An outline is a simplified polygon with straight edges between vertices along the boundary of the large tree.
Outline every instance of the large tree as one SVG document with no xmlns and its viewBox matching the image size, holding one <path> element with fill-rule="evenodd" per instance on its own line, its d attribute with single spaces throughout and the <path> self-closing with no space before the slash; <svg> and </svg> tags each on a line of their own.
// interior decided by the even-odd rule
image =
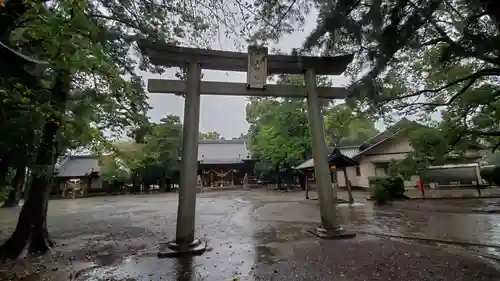
<svg viewBox="0 0 500 281">
<path fill-rule="evenodd" d="M 122 141 L 114 144 L 110 147 L 113 157 L 120 160 L 125 166 L 129 172 L 131 183 L 131 188 L 130 192 L 135 193 L 139 193 L 141 188 L 141 182 L 142 176 L 141 171 L 143 171 L 145 166 L 146 160 L 146 155 L 144 152 L 144 148 L 145 144 L 134 141 Z"/>
<path fill-rule="evenodd" d="M 441 0 L 414 1 L 410 0 L 364 0 L 310 1 L 298 1 L 272 2 L 260 1 L 256 3 L 255 24 L 261 27 L 256 37 L 260 39 L 277 39 L 299 28 L 306 14 L 315 8 L 319 12 L 316 28 L 311 32 L 297 52 L 304 53 L 320 50 L 325 56 L 354 52 L 355 58 L 348 72 L 352 78 L 350 102 L 362 109 L 369 109 L 386 118 L 404 114 L 420 115 L 422 121 L 427 121 L 432 112 L 443 111 L 444 131 L 453 132 L 454 144 L 462 138 L 469 140 L 476 139 L 493 148 L 500 144 L 500 126 L 498 78 L 500 74 L 500 5 L 497 1 Z M 269 37 L 269 24 L 278 26 Z"/>
<path fill-rule="evenodd" d="M 148 193 L 150 185 L 157 184 L 165 191 L 169 191 L 171 187 L 171 181 L 175 172 L 179 170 L 182 136 L 182 125 L 178 116 L 172 115 L 168 115 L 157 123 L 148 123 L 148 129 L 144 128 L 140 142 L 135 141 L 122 141 L 111 145 L 110 150 L 115 160 L 109 163 L 110 167 L 118 164 L 127 170 L 132 181 L 132 187 L 131 192 L 139 193 L 141 190 Z M 109 171 L 109 179 L 120 176 L 110 171 Z"/>
<path fill-rule="evenodd" d="M 259 166 L 264 170 L 273 171 L 280 183 L 279 175 L 284 172 L 290 172 L 292 167 L 309 158 L 312 151 L 306 104 L 305 99 L 281 98 L 264 98 L 254 97 L 249 99 L 246 110 L 247 120 L 250 125 L 248 134 L 251 152 L 259 161 Z M 354 145 L 359 144 L 378 133 L 374 126 L 374 120 L 367 114 L 355 112 L 345 104 L 333 104 L 328 100 L 324 100 L 322 109 L 325 120 L 326 141 L 330 145 Z M 282 76 L 277 83 L 290 84 L 303 84 L 303 79 L 298 76 Z M 330 81 L 325 78 L 320 78 L 319 82 L 323 85 L 328 85 Z"/>
<path fill-rule="evenodd" d="M 122 191 L 126 182 L 128 181 L 129 177 L 129 171 L 115 154 L 111 152 L 111 154 L 101 156 L 100 161 L 100 175 L 103 183 L 107 189 L 106 191 L 109 192 Z"/>
<path fill-rule="evenodd" d="M 346 104 L 336 104 L 323 109 L 325 121 L 325 128 L 327 143 L 331 145 L 340 146 L 358 145 L 380 133 L 375 127 L 375 121 L 373 117 L 365 113 L 359 112 L 351 108 Z"/>
<path fill-rule="evenodd" d="M 250 148 L 253 154 L 259 161 L 259 167 L 264 170 L 271 171 L 276 175 L 279 184 L 281 181 L 280 173 L 289 171 L 296 164 L 306 158 L 311 146 L 307 121 L 307 116 L 304 111 L 305 107 L 303 101 L 288 98 L 283 100 L 269 99 L 252 99 L 247 106 L 247 120 L 250 124 L 250 129 L 249 133 L 250 141 Z"/>
<path fill-rule="evenodd" d="M 102 124 L 113 124 L 112 128 L 127 126 L 130 119 L 130 109 L 144 107 L 145 101 L 134 86 L 135 81 L 128 81 L 122 78 L 107 50 L 99 40 L 99 27 L 90 21 L 83 11 L 86 2 L 71 1 L 65 2 L 61 1 L 48 6 L 37 3 L 31 3 L 30 8 L 21 17 L 22 21 L 11 30 L 10 36 L 6 37 L 12 45 L 43 59 L 49 63 L 49 68 L 39 79 L 39 84 L 17 82 L 12 86 L 9 80 L 2 84 L 4 90 L 21 97 L 20 101 L 16 105 L 19 110 L 31 109 L 37 113 L 41 123 L 31 122 L 33 126 L 39 124 L 40 133 L 37 137 L 26 133 L 21 143 L 28 147 L 34 142 L 36 147 L 32 154 L 31 179 L 26 191 L 27 195 L 14 233 L 0 248 L 0 256 L 5 257 L 16 257 L 23 253 L 42 253 L 48 250 L 53 244 L 48 235 L 46 219 L 49 192 L 56 159 L 64 149 L 70 147 L 74 140 L 64 139 L 62 132 L 69 133 L 71 129 L 94 128 Z M 80 108 L 89 108 L 85 104 L 92 104 L 92 117 L 87 124 L 80 128 L 73 121 Z"/>
<path fill-rule="evenodd" d="M 182 138 L 182 124 L 179 117 L 174 115 L 167 115 L 166 117 L 161 119 L 160 123 L 154 124 L 150 134 L 146 136 L 145 143 L 145 152 L 148 158 L 147 166 L 155 171 L 155 176 L 161 189 L 170 190 L 171 186 L 171 179 L 175 171 L 179 171 L 180 167 L 180 163 Z"/>
<path fill-rule="evenodd" d="M 220 15 L 230 16 L 226 5 L 207 1 L 199 2 L 195 5 L 187 5 L 182 1 L 172 1 L 161 3 L 146 0 L 132 1 L 100 1 L 58 0 L 45 3 L 34 1 L 8 1 L 0 14 L 0 35 L 3 43 L 48 62 L 49 67 L 40 79 L 31 79 L 32 75 L 20 64 L 2 54 L 2 95 L 10 96 L 17 91 L 16 101 L 3 107 L 13 111 L 1 115 L 2 127 L 7 119 L 23 110 L 29 109 L 40 115 L 34 117 L 40 124 L 30 123 L 28 119 L 22 121 L 34 126 L 32 130 L 26 125 L 26 132 L 38 132 L 33 138 L 23 135 L 24 142 L 10 142 L 7 147 L 17 149 L 12 145 L 18 143 L 33 153 L 25 158 L 33 159 L 32 178 L 15 233 L 0 249 L 0 256 L 16 257 L 27 247 L 29 253 L 46 251 L 51 245 L 46 227 L 47 197 L 53 169 L 56 158 L 75 143 L 66 129 L 76 116 L 72 106 L 76 104 L 86 104 L 91 113 L 86 126 L 81 127 L 91 134 L 83 134 L 99 139 L 96 143 L 102 143 L 103 131 L 117 138 L 125 131 L 135 132 L 135 140 L 143 140 L 148 131 L 141 131 L 144 127 L 145 114 L 148 108 L 142 81 L 135 71 L 139 69 L 152 72 L 161 72 L 165 69 L 152 66 L 147 59 L 139 54 L 136 41 L 142 39 L 157 40 L 175 44 L 206 45 L 212 40 L 220 25 L 228 26 L 238 21 L 222 19 Z M 17 165 L 6 155 L 0 155 L 0 180 L 6 179 L 1 174 Z"/>
<path fill-rule="evenodd" d="M 221 139 L 221 137 L 219 133 L 215 131 L 212 131 L 208 132 L 200 132 L 199 135 L 199 139 L 202 140 L 216 140 Z"/>
<path fill-rule="evenodd" d="M 1 41 L 0 50 L 1 61 L 0 66 L 1 87 L 0 94 L 0 131 L 7 133 L 11 137 L 4 137 L 0 143 L 0 185 L 3 190 L 9 185 L 7 176 L 12 169 L 16 170 L 16 175 L 11 183 L 11 190 L 15 190 L 19 185 L 22 172 L 21 165 L 26 162 L 33 147 L 35 141 L 26 141 L 26 136 L 36 136 L 40 127 L 40 113 L 33 104 L 32 91 L 28 96 L 29 90 L 36 90 L 40 86 L 38 76 L 47 63 L 24 55 L 8 46 L 8 40 L 17 23 L 31 7 L 31 3 L 15 1 L 10 1 L 2 4 L 0 16 L 0 37 Z M 8 200 L 12 197 L 10 192 Z"/>
</svg>

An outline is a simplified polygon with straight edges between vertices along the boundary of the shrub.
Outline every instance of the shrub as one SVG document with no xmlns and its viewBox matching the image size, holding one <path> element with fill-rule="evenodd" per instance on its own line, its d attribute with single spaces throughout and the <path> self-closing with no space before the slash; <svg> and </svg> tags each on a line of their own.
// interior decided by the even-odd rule
<svg viewBox="0 0 500 281">
<path fill-rule="evenodd" d="M 387 191 L 383 187 L 383 186 L 377 184 L 370 188 L 371 195 L 371 199 L 374 200 L 377 205 L 381 205 L 386 204 L 389 198 Z"/>
<path fill-rule="evenodd" d="M 12 187 L 6 186 L 0 186 L 0 203 L 7 199 L 9 192 L 11 188 Z"/>
<path fill-rule="evenodd" d="M 382 198 L 386 197 L 384 203 L 388 200 L 408 198 L 404 194 L 405 190 L 404 185 L 404 180 L 400 177 L 394 176 L 389 177 L 373 177 L 369 179 L 369 184 L 372 191 L 372 198 L 377 201 L 376 195 L 374 194 L 379 194 Z"/>
<path fill-rule="evenodd" d="M 106 193 L 113 193 L 122 191 L 124 186 L 124 182 L 119 180 L 114 180 L 110 181 L 104 181 L 103 183 L 104 189 Z"/>
<path fill-rule="evenodd" d="M 495 185 L 500 186 L 500 165 L 495 165 L 497 166 L 490 166 L 481 168 L 480 172 L 480 176 L 490 185 Z"/>
<path fill-rule="evenodd" d="M 400 177 L 390 177 L 386 179 L 387 184 L 386 189 L 388 193 L 389 197 L 389 198 L 394 199 L 406 198 L 405 194 L 404 196 L 405 191 L 404 184 L 404 180 Z"/>
</svg>

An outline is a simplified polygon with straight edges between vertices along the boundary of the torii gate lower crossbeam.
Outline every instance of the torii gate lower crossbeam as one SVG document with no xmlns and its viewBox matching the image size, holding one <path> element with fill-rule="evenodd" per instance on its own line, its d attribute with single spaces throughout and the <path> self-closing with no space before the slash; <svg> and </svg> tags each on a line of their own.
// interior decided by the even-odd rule
<svg viewBox="0 0 500 281">
<path fill-rule="evenodd" d="M 187 78 L 185 82 L 170 80 L 149 79 L 148 84 L 148 91 L 155 93 L 164 93 L 185 94 L 185 105 L 179 198 L 176 239 L 168 243 L 166 248 L 159 252 L 159 256 L 175 256 L 186 253 L 195 254 L 202 253 L 206 248 L 206 243 L 194 238 L 195 223 L 197 164 L 200 107 L 200 94 L 223 95 L 230 95 L 233 90 L 233 95 L 256 96 L 282 96 L 307 97 L 308 116 L 312 141 L 313 155 L 317 189 L 320 201 L 321 225 L 312 233 L 324 238 L 352 238 L 355 234 L 346 234 L 338 225 L 335 208 L 336 193 L 331 184 L 323 126 L 323 118 L 321 114 L 319 98 L 345 98 L 345 91 L 339 88 L 318 88 L 316 84 L 317 68 L 321 74 L 338 74 L 342 73 L 353 56 L 323 58 L 288 56 L 269 56 L 263 65 L 271 64 L 273 73 L 297 74 L 302 72 L 306 84 L 306 88 L 302 87 L 279 85 L 269 85 L 265 88 L 265 79 L 261 89 L 253 89 L 241 83 L 201 82 L 201 68 L 206 65 L 208 69 L 241 71 L 242 64 L 246 63 L 246 54 L 175 47 L 157 43 L 153 44 L 149 41 L 144 41 L 139 43 L 143 53 L 147 55 L 153 64 L 185 67 L 187 71 Z M 234 69 L 231 68 L 231 63 L 235 64 Z"/>
</svg>

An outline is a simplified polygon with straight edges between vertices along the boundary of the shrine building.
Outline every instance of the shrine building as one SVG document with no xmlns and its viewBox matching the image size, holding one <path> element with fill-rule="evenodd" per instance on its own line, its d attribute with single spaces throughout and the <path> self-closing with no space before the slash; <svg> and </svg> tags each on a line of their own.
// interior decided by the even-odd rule
<svg viewBox="0 0 500 281">
<path fill-rule="evenodd" d="M 250 151 L 247 148 L 245 139 L 232 139 L 230 140 L 222 139 L 216 140 L 200 140 L 198 147 L 198 172 L 203 186 L 220 186 L 243 185 L 245 175 L 248 177 L 253 176 L 253 172 L 256 161 L 251 159 Z"/>
</svg>

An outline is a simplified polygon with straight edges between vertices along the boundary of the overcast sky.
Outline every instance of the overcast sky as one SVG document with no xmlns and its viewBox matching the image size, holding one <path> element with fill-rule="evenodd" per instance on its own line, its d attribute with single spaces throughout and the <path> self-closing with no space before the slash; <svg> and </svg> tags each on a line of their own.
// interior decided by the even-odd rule
<svg viewBox="0 0 500 281">
<path fill-rule="evenodd" d="M 246 99 L 242 97 L 222 96 L 201 96 L 200 132 L 215 131 L 219 132 L 223 137 L 228 138 L 239 136 L 242 133 L 246 133 L 248 129 L 248 124 L 245 119 L 245 111 Z M 180 115 L 183 120 L 184 98 L 169 94 L 149 94 L 149 103 L 153 108 L 148 114 L 153 122 L 159 121 L 164 116 L 170 114 Z M 294 48 L 300 47 L 304 39 L 315 26 L 316 22 L 316 15 L 312 14 L 308 17 L 304 32 L 298 32 L 290 36 L 283 38 L 276 47 L 286 52 L 290 52 Z M 246 78 L 246 73 L 204 70 L 204 81 L 245 82 Z M 153 78 L 174 79 L 175 70 L 172 70 L 160 76 L 149 73 L 140 73 L 146 82 L 148 78 Z M 222 49 L 228 51 L 237 51 L 233 46 L 233 42 L 226 40 L 218 43 L 211 48 L 216 49 Z M 331 78 L 337 86 L 345 85 L 348 80 L 344 77 L 339 76 Z"/>
</svg>

